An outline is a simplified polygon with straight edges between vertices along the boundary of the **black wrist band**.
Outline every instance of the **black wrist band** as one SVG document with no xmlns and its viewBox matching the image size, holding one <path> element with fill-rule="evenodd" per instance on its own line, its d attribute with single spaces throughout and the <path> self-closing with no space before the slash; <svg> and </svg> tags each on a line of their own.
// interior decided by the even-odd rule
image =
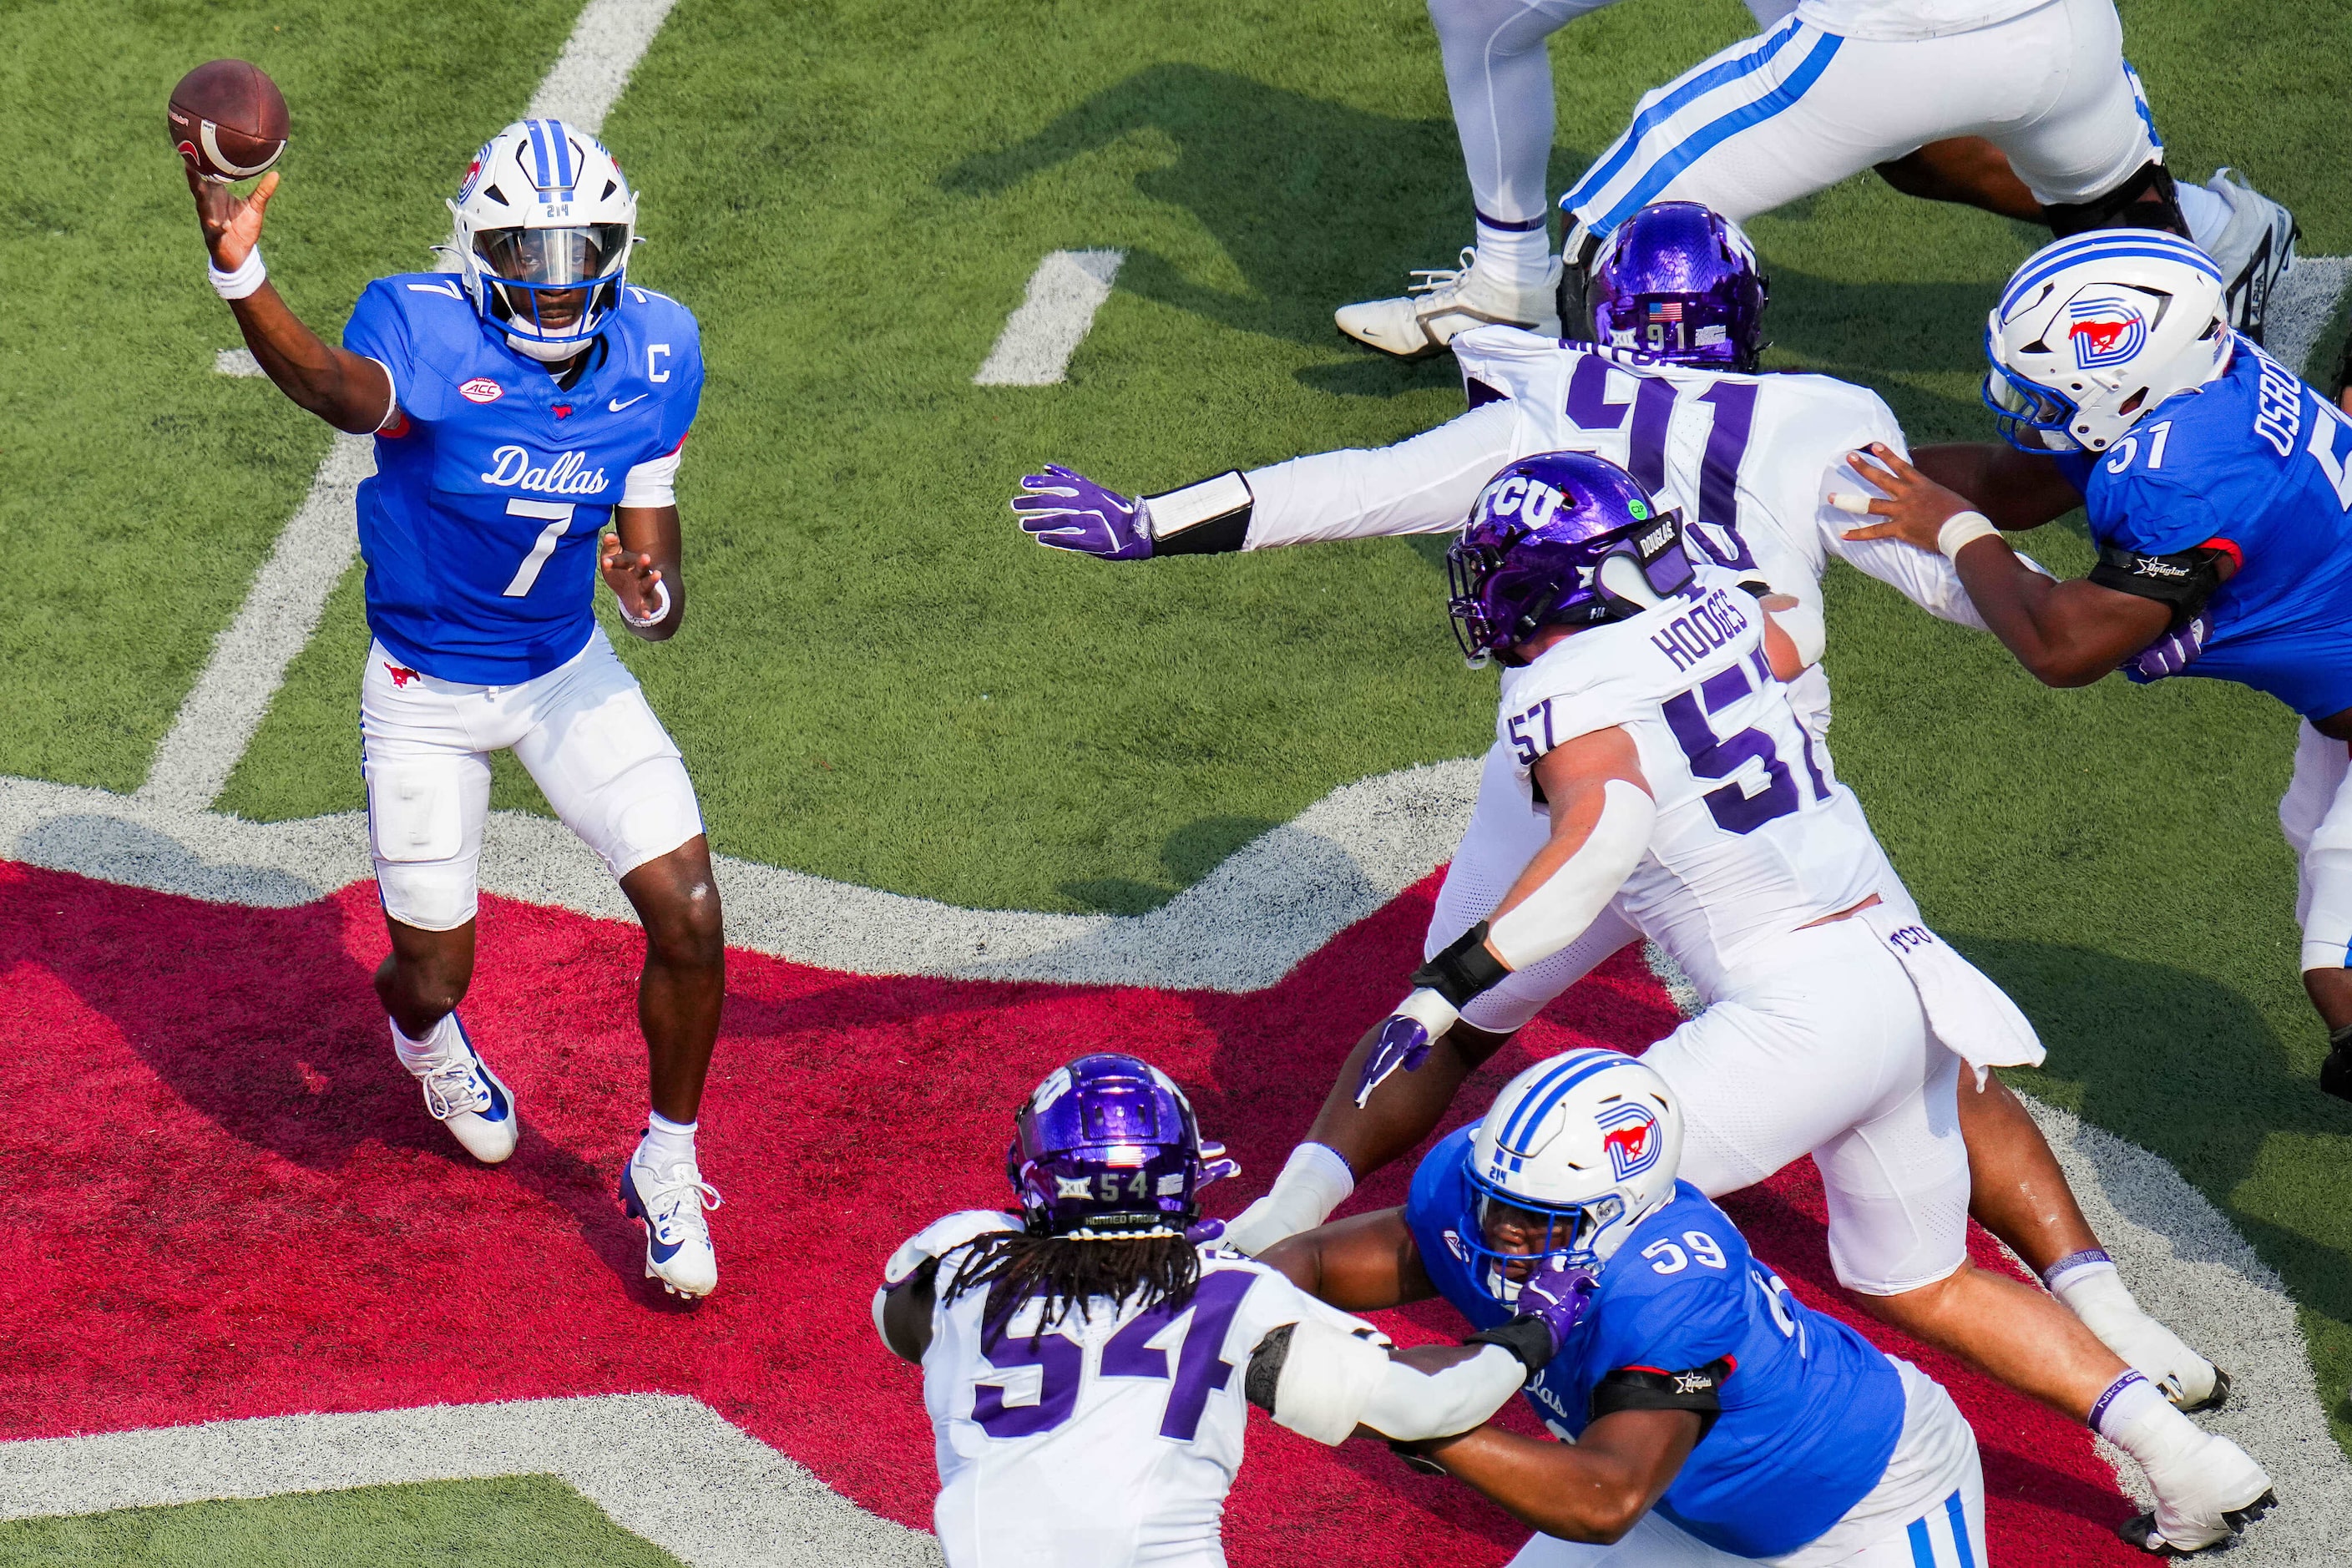
<svg viewBox="0 0 2352 1568">
<path fill-rule="evenodd" d="M 1464 1344 L 1494 1345 L 1504 1349 L 1518 1360 L 1526 1369 L 1528 1381 L 1532 1381 L 1549 1364 L 1555 1352 L 1549 1327 L 1539 1318 L 1521 1315 L 1500 1326 L 1468 1336 Z"/>
<path fill-rule="evenodd" d="M 1512 972 L 1485 949 L 1490 923 L 1483 920 L 1410 975 L 1409 984 L 1415 987 L 1434 990 L 1457 1010 L 1477 996 L 1497 984 Z"/>
</svg>

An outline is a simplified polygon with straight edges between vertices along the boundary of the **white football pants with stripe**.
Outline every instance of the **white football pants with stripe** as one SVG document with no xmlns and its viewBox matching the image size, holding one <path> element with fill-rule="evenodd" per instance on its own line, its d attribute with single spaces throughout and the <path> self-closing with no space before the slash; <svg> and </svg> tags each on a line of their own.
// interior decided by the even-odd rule
<svg viewBox="0 0 2352 1568">
<path fill-rule="evenodd" d="M 2045 204 L 2080 204 L 2111 190 L 2161 152 L 2136 79 L 2123 58 L 2121 27 L 2112 0 L 2053 0 L 2037 9 L 1983 27 L 1932 38 L 1893 40 L 1841 37 L 1792 17 L 1767 33 L 1722 51 L 1642 100 L 1631 125 L 1563 199 L 1583 230 L 1604 236 L 1645 205 L 1669 200 L 1698 201 L 1740 222 L 1940 139 L 1978 134 L 2000 146 L 2033 195 Z"/>
<path fill-rule="evenodd" d="M 1972 1431 L 1945 1390 L 1908 1363 L 1890 1357 L 1904 1383 L 1907 1404 L 1904 1429 L 1879 1484 L 1823 1535 L 1784 1556 L 1760 1560 L 1765 1568 L 1985 1568 L 1989 1563 L 1984 1531 L 1984 1491 L 1979 1453 Z M 1513 1559 L 1508 1568 L 1759 1568 L 1759 1560 L 1737 1556 L 1702 1542 L 1653 1511 L 1613 1545 L 1583 1544 L 1538 1534 Z"/>
</svg>

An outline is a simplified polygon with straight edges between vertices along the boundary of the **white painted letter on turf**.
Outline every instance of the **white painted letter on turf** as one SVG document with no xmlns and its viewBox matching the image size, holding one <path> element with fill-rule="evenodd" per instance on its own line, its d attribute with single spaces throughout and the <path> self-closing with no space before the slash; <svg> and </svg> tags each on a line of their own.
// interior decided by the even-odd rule
<svg viewBox="0 0 2352 1568">
<path fill-rule="evenodd" d="M 1048 385 L 1063 382 L 1073 353 L 1087 334 L 1126 256 L 1123 250 L 1055 251 L 1043 259 L 1029 280 L 1024 303 L 1012 314 L 990 355 L 972 379 L 980 385 Z"/>
</svg>

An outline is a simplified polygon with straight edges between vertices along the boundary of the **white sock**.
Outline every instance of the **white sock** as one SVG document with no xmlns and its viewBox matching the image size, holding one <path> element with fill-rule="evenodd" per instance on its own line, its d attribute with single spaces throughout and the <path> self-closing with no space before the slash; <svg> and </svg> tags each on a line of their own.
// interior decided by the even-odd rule
<svg viewBox="0 0 2352 1568">
<path fill-rule="evenodd" d="M 2231 219 L 2233 210 L 2226 198 L 2205 186 L 2176 181 L 2176 199 L 2196 243 L 2210 251 L 2219 241 Z"/>
<path fill-rule="evenodd" d="M 2052 1266 L 2043 1278 L 2052 1293 L 2079 1318 L 2103 1310 L 2142 1311 L 2107 1254 L 2096 1248 L 2073 1254 Z"/>
<path fill-rule="evenodd" d="M 1307 1141 L 1296 1146 L 1268 1194 L 1279 1206 L 1313 1214 L 1300 1230 L 1319 1226 L 1351 1194 L 1357 1183 L 1345 1158 L 1328 1146 Z"/>
<path fill-rule="evenodd" d="M 389 1020 L 395 1050 L 404 1066 L 414 1074 L 421 1073 L 432 1064 L 460 1049 L 460 1038 L 454 1013 L 445 1015 L 421 1039 L 410 1039 L 394 1020 Z"/>
<path fill-rule="evenodd" d="M 2168 1402 L 2159 1388 L 2136 1371 L 2128 1371 L 2113 1382 L 2095 1404 L 2087 1424 L 2132 1457 L 2158 1482 L 2172 1465 L 2193 1458 L 2206 1444 L 2205 1434 Z"/>
<path fill-rule="evenodd" d="M 666 1175 L 674 1165 L 682 1164 L 693 1169 L 697 1165 L 694 1140 L 698 1122 L 677 1123 L 654 1111 L 649 1113 L 647 1130 L 632 1161 L 656 1173 Z"/>
<path fill-rule="evenodd" d="M 1494 226 L 1481 215 L 1476 224 L 1476 269 L 1487 278 L 1522 291 L 1540 290 L 1549 279 L 1551 258 L 1547 223 L 1539 220 L 1533 228 L 1524 229 Z"/>
</svg>

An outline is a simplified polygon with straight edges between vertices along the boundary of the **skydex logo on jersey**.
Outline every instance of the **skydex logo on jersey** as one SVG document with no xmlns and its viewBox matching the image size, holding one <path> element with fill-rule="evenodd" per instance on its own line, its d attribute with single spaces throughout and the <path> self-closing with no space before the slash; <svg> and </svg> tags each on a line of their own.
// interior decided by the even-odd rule
<svg viewBox="0 0 2352 1568">
<path fill-rule="evenodd" d="M 494 468 L 480 475 L 481 481 L 489 485 L 550 494 L 585 495 L 601 494 L 608 486 L 603 468 L 586 469 L 586 454 L 580 450 L 567 450 L 544 467 L 531 467 L 531 454 L 520 445 L 505 445 L 494 449 Z"/>
</svg>

